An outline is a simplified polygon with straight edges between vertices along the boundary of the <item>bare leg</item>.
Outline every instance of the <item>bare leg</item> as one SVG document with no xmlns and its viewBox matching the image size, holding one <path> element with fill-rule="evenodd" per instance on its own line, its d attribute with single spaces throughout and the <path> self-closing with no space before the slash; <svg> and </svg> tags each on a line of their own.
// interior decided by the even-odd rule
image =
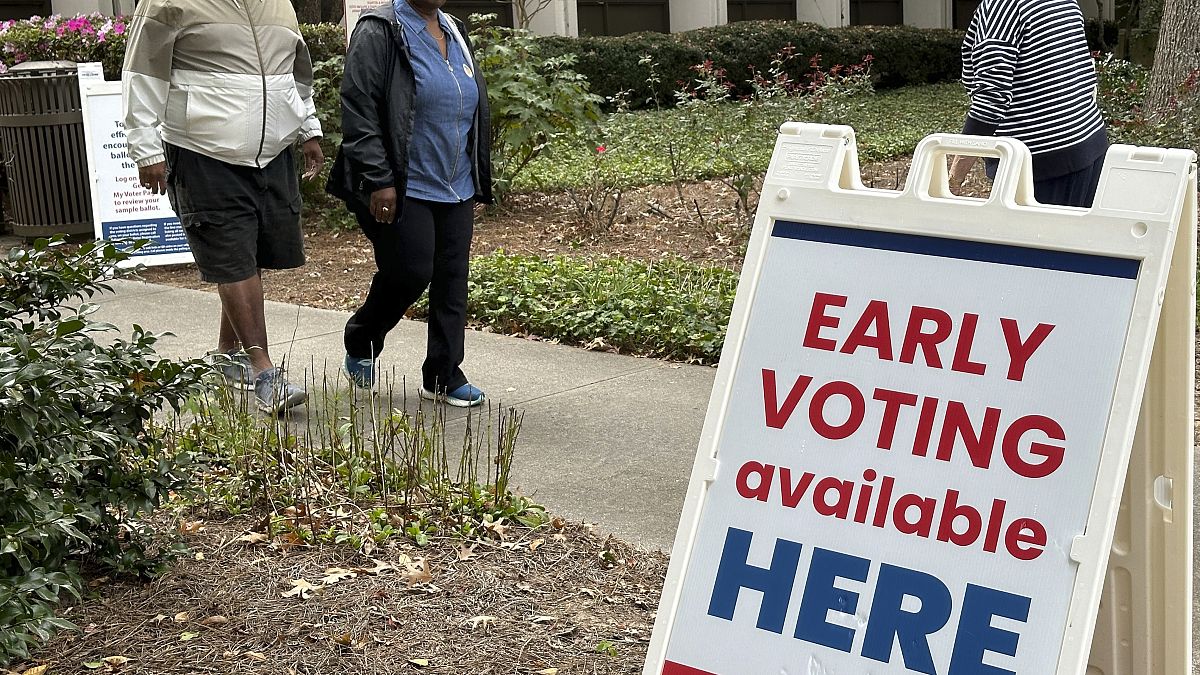
<svg viewBox="0 0 1200 675">
<path fill-rule="evenodd" d="M 220 313 L 220 324 L 218 344 L 218 350 L 222 353 L 232 353 L 241 349 L 241 345 L 236 332 L 223 306 Z"/>
<path fill-rule="evenodd" d="M 218 285 L 218 291 L 222 302 L 223 316 L 228 318 L 230 324 L 248 355 L 255 374 L 273 367 L 267 348 L 263 287 L 260 275 L 256 275 L 240 282 Z"/>
</svg>

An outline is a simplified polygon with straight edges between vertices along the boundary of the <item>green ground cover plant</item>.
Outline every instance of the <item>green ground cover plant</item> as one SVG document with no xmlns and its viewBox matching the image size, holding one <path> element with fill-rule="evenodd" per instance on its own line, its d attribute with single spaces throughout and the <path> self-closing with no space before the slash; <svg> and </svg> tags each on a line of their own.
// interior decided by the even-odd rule
<svg viewBox="0 0 1200 675">
<path fill-rule="evenodd" d="M 774 101 L 767 110 L 752 110 L 768 104 L 751 101 L 726 101 L 703 106 L 613 113 L 602 124 L 601 133 L 610 170 L 617 184 L 628 187 L 671 181 L 674 177 L 671 160 L 664 149 L 671 144 L 680 149 L 680 178 L 697 179 L 730 175 L 738 166 L 718 150 L 721 140 L 736 136 L 744 140 L 736 149 L 736 161 L 761 173 L 766 171 L 778 126 L 787 120 L 847 124 L 855 127 L 862 162 L 884 161 L 910 154 L 920 140 L 931 133 L 961 129 L 967 102 L 961 85 L 955 83 L 903 88 L 850 98 L 835 109 L 813 110 L 803 96 Z M 532 164 L 516 184 L 523 189 L 552 191 L 586 184 L 596 139 L 575 137 L 550 149 Z"/>
<path fill-rule="evenodd" d="M 536 256 L 498 252 L 473 259 L 468 301 L 470 320 L 504 332 L 536 335 L 599 349 L 616 348 L 623 352 L 714 365 L 719 357 L 738 279 L 737 272 L 725 268 L 701 266 L 675 259 L 651 263 L 620 257 L 607 257 L 590 260 L 560 256 L 548 259 Z M 418 308 L 418 316 L 426 310 L 423 305 Z"/>
</svg>

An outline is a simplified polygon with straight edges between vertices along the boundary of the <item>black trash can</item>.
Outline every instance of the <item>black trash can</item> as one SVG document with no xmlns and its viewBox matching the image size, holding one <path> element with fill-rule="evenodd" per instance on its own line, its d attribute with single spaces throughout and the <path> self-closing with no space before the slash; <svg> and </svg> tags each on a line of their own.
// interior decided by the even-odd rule
<svg viewBox="0 0 1200 675">
<path fill-rule="evenodd" d="M 83 125 L 83 119 L 76 64 L 68 62 L 33 62 L 18 65 L 0 77 L 0 148 L 6 168 L 9 211 L 12 234 L 28 238 L 48 236 L 56 234 L 89 235 L 93 232 L 91 199 Z"/>
</svg>

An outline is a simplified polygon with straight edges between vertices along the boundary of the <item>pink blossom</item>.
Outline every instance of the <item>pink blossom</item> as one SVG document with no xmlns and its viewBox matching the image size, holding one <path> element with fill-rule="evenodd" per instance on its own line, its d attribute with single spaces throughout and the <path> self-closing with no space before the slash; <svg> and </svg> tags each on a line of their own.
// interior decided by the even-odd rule
<svg viewBox="0 0 1200 675">
<path fill-rule="evenodd" d="M 596 147 L 596 151 L 598 154 L 602 154 L 607 151 L 606 145 L 602 144 Z"/>
</svg>

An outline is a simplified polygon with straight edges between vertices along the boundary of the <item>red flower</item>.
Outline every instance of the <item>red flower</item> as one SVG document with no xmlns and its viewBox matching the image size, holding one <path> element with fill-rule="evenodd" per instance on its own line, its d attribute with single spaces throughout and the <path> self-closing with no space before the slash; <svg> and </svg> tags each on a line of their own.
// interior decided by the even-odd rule
<svg viewBox="0 0 1200 675">
<path fill-rule="evenodd" d="M 603 144 L 596 147 L 596 152 L 599 154 L 605 153 L 607 149 L 605 145 L 604 146 Z"/>
</svg>

